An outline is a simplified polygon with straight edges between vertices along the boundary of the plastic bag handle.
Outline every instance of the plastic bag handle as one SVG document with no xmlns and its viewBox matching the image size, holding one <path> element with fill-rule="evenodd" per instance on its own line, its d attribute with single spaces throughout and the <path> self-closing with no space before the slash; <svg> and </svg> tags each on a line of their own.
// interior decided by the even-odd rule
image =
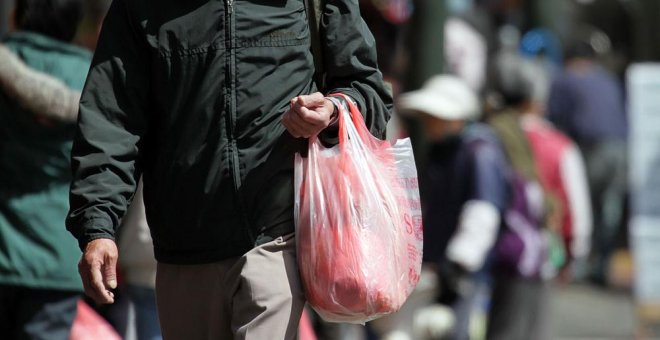
<svg viewBox="0 0 660 340">
<path fill-rule="evenodd" d="M 348 105 L 350 113 L 350 117 L 359 137 L 364 141 L 369 140 L 374 138 L 370 131 L 367 128 L 363 117 L 356 105 L 350 97 L 342 93 L 334 93 L 327 95 L 330 97 L 341 97 Z M 345 117 L 342 113 L 344 108 L 340 105 L 339 110 L 338 124 L 339 122 L 339 143 L 342 144 L 347 142 L 348 136 L 346 125 Z"/>
</svg>

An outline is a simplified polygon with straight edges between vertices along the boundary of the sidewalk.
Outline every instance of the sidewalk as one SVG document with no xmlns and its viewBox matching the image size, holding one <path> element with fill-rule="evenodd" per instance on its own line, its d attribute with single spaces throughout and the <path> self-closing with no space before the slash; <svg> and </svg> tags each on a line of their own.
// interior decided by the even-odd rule
<svg viewBox="0 0 660 340">
<path fill-rule="evenodd" d="M 604 289 L 587 285 L 573 285 L 556 289 L 556 297 L 553 303 L 553 319 L 555 339 L 560 340 L 625 340 L 634 339 L 635 320 L 633 299 L 631 293 Z"/>
</svg>

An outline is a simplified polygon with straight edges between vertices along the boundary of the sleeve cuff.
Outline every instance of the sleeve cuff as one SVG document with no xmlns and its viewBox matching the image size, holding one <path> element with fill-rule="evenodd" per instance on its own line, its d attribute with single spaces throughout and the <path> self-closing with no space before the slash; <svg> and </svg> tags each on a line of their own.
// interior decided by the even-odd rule
<svg viewBox="0 0 660 340">
<path fill-rule="evenodd" d="M 88 243 L 94 240 L 99 239 L 110 239 L 115 241 L 115 236 L 110 221 L 103 219 L 95 218 L 97 219 L 91 219 L 83 223 L 80 234 L 75 235 L 78 241 L 79 247 L 83 253 Z"/>
</svg>

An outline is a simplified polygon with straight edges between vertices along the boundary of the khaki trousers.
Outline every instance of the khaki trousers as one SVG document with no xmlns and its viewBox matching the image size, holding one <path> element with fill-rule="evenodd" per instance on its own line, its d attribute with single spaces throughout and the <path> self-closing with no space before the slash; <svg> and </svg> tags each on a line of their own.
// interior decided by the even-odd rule
<svg viewBox="0 0 660 340">
<path fill-rule="evenodd" d="M 298 325 L 305 302 L 298 271 L 295 247 L 295 238 L 292 233 L 255 248 L 241 257 L 210 264 L 196 265 L 175 265 L 159 263 L 157 267 L 156 290 L 156 297 L 163 338 L 167 340 L 194 340 L 201 339 L 234 340 L 297 339 Z"/>
</svg>

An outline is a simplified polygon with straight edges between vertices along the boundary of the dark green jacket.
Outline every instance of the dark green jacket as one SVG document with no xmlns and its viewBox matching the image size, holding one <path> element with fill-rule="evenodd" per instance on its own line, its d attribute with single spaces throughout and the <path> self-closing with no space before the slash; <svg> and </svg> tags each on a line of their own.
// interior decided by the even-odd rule
<svg viewBox="0 0 660 340">
<path fill-rule="evenodd" d="M 13 97 L 9 97 L 0 90 L 0 284 L 16 285 L 45 289 L 78 290 L 82 288 L 76 265 L 80 256 L 75 239 L 65 230 L 64 221 L 69 208 L 68 191 L 71 179 L 70 166 L 70 152 L 76 124 L 52 121 L 42 122 L 34 113 L 26 111 Z M 20 32 L 9 35 L 3 43 L 27 65 L 34 70 L 52 75 L 74 90 L 82 88 L 92 56 L 88 51 L 32 33 Z M 39 87 L 30 88 L 33 100 L 40 97 Z"/>
<path fill-rule="evenodd" d="M 134 193 L 139 175 L 144 174 L 144 199 L 157 259 L 167 263 L 207 263 L 241 255 L 256 245 L 293 230 L 293 155 L 304 148 L 306 141 L 293 139 L 281 124 L 281 117 L 292 97 L 315 92 L 313 59 L 310 50 L 310 35 L 303 0 L 114 0 L 107 16 L 83 95 L 77 134 L 72 155 L 74 178 L 71 190 L 71 209 L 66 226 L 78 239 L 81 246 L 96 238 L 114 238 L 117 227 Z M 326 0 L 321 30 L 326 75 L 323 93 L 344 92 L 358 103 L 373 134 L 383 138 L 391 107 L 391 97 L 386 91 L 376 61 L 375 41 L 359 14 L 358 0 Z"/>
</svg>

